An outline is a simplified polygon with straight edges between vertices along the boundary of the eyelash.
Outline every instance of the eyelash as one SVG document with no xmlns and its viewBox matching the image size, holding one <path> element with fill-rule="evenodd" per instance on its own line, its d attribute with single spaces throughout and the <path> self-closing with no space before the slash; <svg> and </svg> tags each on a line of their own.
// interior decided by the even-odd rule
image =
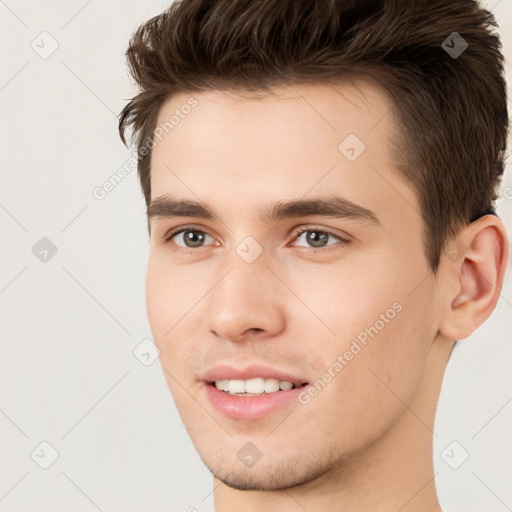
<svg viewBox="0 0 512 512">
<path fill-rule="evenodd" d="M 312 226 L 307 226 L 305 227 L 297 228 L 293 234 L 293 240 L 297 239 L 304 233 L 311 232 L 315 232 L 328 235 L 337 239 L 339 242 L 322 248 L 306 247 L 299 246 L 309 252 L 327 252 L 332 250 L 336 250 L 338 245 L 345 246 L 351 243 L 352 241 L 324 228 L 320 229 Z M 163 238 L 163 244 L 171 244 L 172 238 L 181 233 L 188 231 L 192 231 L 211 236 L 207 232 L 192 225 L 193 226 L 183 226 L 165 234 Z M 178 249 L 172 249 L 175 250 L 185 252 L 197 252 L 197 250 L 205 247 L 204 245 L 197 248 L 188 248 L 177 245 Z"/>
</svg>

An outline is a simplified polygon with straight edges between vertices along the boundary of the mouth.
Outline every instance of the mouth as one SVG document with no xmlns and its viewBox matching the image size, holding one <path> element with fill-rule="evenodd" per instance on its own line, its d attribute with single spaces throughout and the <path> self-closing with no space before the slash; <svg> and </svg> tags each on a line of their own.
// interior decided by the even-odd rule
<svg viewBox="0 0 512 512">
<path fill-rule="evenodd" d="M 293 389 L 299 388 L 307 385 L 307 382 L 296 383 L 285 380 L 279 380 L 276 378 L 269 378 L 258 377 L 249 379 L 219 379 L 209 383 L 211 385 L 231 396 L 248 396 L 246 397 L 259 396 L 275 393 L 282 391 L 289 391 Z"/>
<path fill-rule="evenodd" d="M 203 387 L 207 400 L 216 411 L 231 419 L 256 420 L 291 407 L 299 405 L 298 397 L 304 387 L 310 385 L 305 378 L 292 375 L 273 368 L 254 364 L 244 369 L 237 367 L 224 365 L 213 368 L 202 377 Z"/>
</svg>

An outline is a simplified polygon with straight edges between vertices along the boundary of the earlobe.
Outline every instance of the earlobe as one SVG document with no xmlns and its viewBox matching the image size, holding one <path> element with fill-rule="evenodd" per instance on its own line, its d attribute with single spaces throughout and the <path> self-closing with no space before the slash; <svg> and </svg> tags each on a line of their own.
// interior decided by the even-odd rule
<svg viewBox="0 0 512 512">
<path fill-rule="evenodd" d="M 464 228 L 457 237 L 459 242 L 467 248 L 464 255 L 457 262 L 443 255 L 441 265 L 445 265 L 451 283 L 456 282 L 455 292 L 453 286 L 447 292 L 443 318 L 440 327 L 440 333 L 447 338 L 453 340 L 460 340 L 468 337 L 490 316 L 496 305 L 502 288 L 509 252 L 509 242 L 506 230 L 501 220 L 493 215 L 486 215 Z"/>
</svg>

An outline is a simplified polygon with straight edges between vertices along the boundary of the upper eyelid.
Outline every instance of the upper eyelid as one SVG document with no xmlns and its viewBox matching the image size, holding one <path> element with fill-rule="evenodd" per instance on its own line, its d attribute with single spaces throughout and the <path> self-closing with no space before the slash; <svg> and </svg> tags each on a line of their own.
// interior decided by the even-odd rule
<svg viewBox="0 0 512 512">
<path fill-rule="evenodd" d="M 184 225 L 186 226 L 181 226 L 167 230 L 164 234 L 163 237 L 164 240 L 167 240 L 174 236 L 179 234 L 185 231 L 197 231 L 208 235 L 213 237 L 207 230 L 198 226 L 190 225 Z"/>
</svg>

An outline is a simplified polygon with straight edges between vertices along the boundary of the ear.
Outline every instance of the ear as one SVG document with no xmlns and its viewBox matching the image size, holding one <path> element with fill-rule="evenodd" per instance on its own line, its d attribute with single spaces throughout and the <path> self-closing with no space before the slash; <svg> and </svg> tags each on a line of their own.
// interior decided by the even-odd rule
<svg viewBox="0 0 512 512">
<path fill-rule="evenodd" d="M 444 253 L 440 264 L 445 266 L 444 274 L 448 279 L 442 307 L 443 311 L 439 332 L 448 339 L 456 341 L 469 337 L 490 316 L 497 303 L 502 287 L 509 256 L 509 242 L 506 229 L 502 221 L 495 215 L 485 215 L 461 230 L 455 239 L 450 241 Z"/>
</svg>

